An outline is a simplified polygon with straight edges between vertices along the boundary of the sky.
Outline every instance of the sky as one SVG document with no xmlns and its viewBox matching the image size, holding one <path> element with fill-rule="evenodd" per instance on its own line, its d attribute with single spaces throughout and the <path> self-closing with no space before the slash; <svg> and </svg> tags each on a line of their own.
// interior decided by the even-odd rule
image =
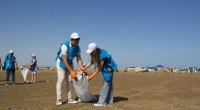
<svg viewBox="0 0 200 110">
<path fill-rule="evenodd" d="M 86 64 L 89 60 L 89 55 L 85 52 L 89 43 L 93 42 L 97 43 L 99 47 L 108 51 L 112 56 L 120 68 L 135 66 L 141 66 L 145 67 L 150 66 L 155 66 L 159 64 L 166 66 L 174 66 L 179 68 L 183 68 L 189 66 L 200 67 L 200 13 L 200 0 L 0 0 L 0 56 L 3 60 L 10 49 L 14 50 L 17 61 L 19 65 L 24 65 L 30 63 L 32 53 L 37 54 L 38 66 L 55 66 L 55 57 L 60 44 L 68 40 L 69 40 L 71 32 L 78 32 L 81 38 L 79 45 L 81 48 L 81 57 Z"/>
</svg>

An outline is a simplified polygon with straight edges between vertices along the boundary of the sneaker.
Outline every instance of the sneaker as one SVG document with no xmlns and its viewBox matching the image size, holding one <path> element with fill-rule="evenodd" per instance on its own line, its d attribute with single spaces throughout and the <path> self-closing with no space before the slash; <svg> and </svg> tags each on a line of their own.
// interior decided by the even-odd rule
<svg viewBox="0 0 200 110">
<path fill-rule="evenodd" d="M 56 103 L 57 106 L 62 105 L 62 101 L 61 100 L 57 100 Z"/>
<path fill-rule="evenodd" d="M 106 106 L 106 104 L 102 104 L 98 103 L 93 105 L 96 106 L 100 106 L 98 107 L 102 106 Z"/>
<path fill-rule="evenodd" d="M 75 104 L 78 103 L 77 101 L 72 99 L 68 99 L 67 103 Z"/>
<path fill-rule="evenodd" d="M 6 83 L 5 86 L 6 84 L 6 86 L 10 84 Z"/>
<path fill-rule="evenodd" d="M 12 85 L 14 86 L 16 84 L 13 83 Z"/>
<path fill-rule="evenodd" d="M 81 99 L 77 99 L 79 100 L 76 102 L 81 103 Z"/>
</svg>

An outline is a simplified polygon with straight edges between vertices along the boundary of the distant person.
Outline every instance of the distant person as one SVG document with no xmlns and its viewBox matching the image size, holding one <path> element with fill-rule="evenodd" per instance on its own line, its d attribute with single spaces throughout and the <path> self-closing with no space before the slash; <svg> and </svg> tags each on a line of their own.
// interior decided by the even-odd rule
<svg viewBox="0 0 200 110">
<path fill-rule="evenodd" d="M 10 50 L 8 55 L 6 57 L 4 63 L 4 68 L 6 71 L 6 81 L 7 81 L 5 85 L 8 85 L 9 83 L 9 79 L 11 73 L 12 76 L 12 85 L 15 85 L 15 66 L 18 71 L 18 69 L 17 62 L 15 56 L 14 55 L 14 51 L 12 50 Z"/>
<path fill-rule="evenodd" d="M 69 80 L 70 74 L 73 79 L 77 79 L 76 73 L 73 67 L 73 59 L 76 57 L 78 65 L 79 65 L 80 69 L 84 68 L 83 67 L 83 63 L 80 54 L 81 50 L 78 44 L 79 44 L 80 38 L 78 33 L 72 33 L 70 38 L 71 40 L 64 43 L 63 43 L 58 51 L 56 59 L 56 65 L 58 78 L 57 81 L 56 90 L 57 96 L 56 105 L 62 105 L 62 95 L 61 97 L 62 91 L 62 84 L 65 79 L 66 81 L 66 85 L 67 91 L 66 89 L 67 99 L 67 103 L 77 103 L 77 101 L 72 99 L 71 90 L 71 86 Z"/>
<path fill-rule="evenodd" d="M 1 56 L 0 58 L 0 70 L 2 70 L 3 66 L 1 60 Z"/>
<path fill-rule="evenodd" d="M 32 77 L 31 82 L 34 83 L 36 82 L 37 76 L 37 71 L 38 69 L 36 55 L 35 54 L 31 54 L 32 60 L 31 58 L 31 63 L 29 64 L 27 64 L 27 66 L 31 72 L 32 73 Z"/>
<path fill-rule="evenodd" d="M 117 68 L 117 66 L 112 57 L 108 52 L 104 50 L 99 48 L 96 43 L 90 43 L 88 46 L 88 50 L 86 52 L 90 54 L 91 58 L 90 62 L 84 67 L 83 71 L 87 71 L 85 70 L 90 67 L 93 63 L 95 66 L 95 71 L 86 79 L 89 80 L 90 80 L 95 76 L 101 71 L 101 72 L 103 76 L 103 86 L 101 90 L 100 96 L 97 104 L 94 104 L 94 106 L 106 106 L 108 104 L 113 103 L 113 75 L 114 71 L 118 71 Z"/>
</svg>

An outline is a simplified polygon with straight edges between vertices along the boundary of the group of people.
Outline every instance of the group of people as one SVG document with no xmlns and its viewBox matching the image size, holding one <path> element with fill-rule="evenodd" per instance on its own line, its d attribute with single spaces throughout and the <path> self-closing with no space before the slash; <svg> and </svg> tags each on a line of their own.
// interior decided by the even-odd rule
<svg viewBox="0 0 200 110">
<path fill-rule="evenodd" d="M 98 102 L 93 106 L 105 106 L 108 104 L 113 103 L 113 73 L 117 70 L 117 66 L 112 57 L 107 51 L 98 47 L 96 43 L 90 43 L 88 46 L 88 50 L 87 48 L 86 53 L 90 54 L 91 58 L 87 65 L 83 65 L 83 62 L 81 56 L 81 49 L 78 44 L 79 44 L 80 38 L 78 33 L 72 33 L 70 37 L 70 40 L 63 43 L 59 49 L 57 53 L 56 60 L 57 75 L 56 94 L 57 94 L 56 105 L 61 105 L 63 104 L 62 99 L 62 86 L 65 79 L 66 85 L 67 103 L 78 103 L 78 101 L 72 99 L 71 90 L 71 85 L 70 80 L 72 79 L 77 80 L 77 74 L 73 66 L 73 60 L 76 56 L 77 62 L 79 67 L 82 72 L 86 72 L 88 68 L 92 65 L 95 67 L 94 72 L 90 75 L 88 75 L 87 79 L 88 81 L 92 79 L 100 72 L 102 73 L 103 79 L 103 86 L 101 90 Z M 12 77 L 12 84 L 15 85 L 15 66 L 17 70 L 18 68 L 16 58 L 15 58 L 13 50 L 10 50 L 8 55 L 6 57 L 3 65 L 0 58 L 0 65 L 5 71 L 6 69 L 6 81 L 7 81 L 6 85 L 8 85 L 9 77 L 11 73 Z M 34 82 L 36 81 L 37 67 L 37 63 L 36 56 L 37 55 L 33 54 L 31 55 L 32 59 L 30 64 L 26 65 L 32 72 L 32 81 Z"/>
<path fill-rule="evenodd" d="M 9 85 L 9 81 L 10 75 L 11 73 L 12 79 L 12 83 L 10 84 L 15 85 L 15 71 L 18 70 L 18 65 L 16 59 L 15 55 L 14 57 L 14 52 L 13 50 L 9 50 L 9 53 L 6 55 L 4 63 L 2 65 L 1 58 L 0 59 L 0 67 L 1 69 L 6 71 L 6 84 L 4 85 Z M 29 68 L 30 72 L 31 70 L 32 76 L 32 81 L 30 81 L 34 83 L 36 81 L 37 75 L 36 77 L 37 71 L 37 63 L 36 56 L 35 54 L 31 54 L 32 59 L 30 64 L 27 64 L 26 67 Z"/>
<path fill-rule="evenodd" d="M 66 80 L 67 95 L 68 97 L 67 102 L 70 103 L 77 103 L 77 101 L 72 99 L 71 96 L 70 84 L 69 79 L 70 77 L 77 81 L 77 74 L 74 69 L 73 66 L 73 60 L 76 56 L 77 62 L 79 67 L 82 72 L 86 72 L 88 68 L 92 65 L 94 65 L 95 69 L 93 73 L 87 77 L 88 81 L 92 79 L 100 72 L 102 73 L 103 77 L 103 86 L 101 90 L 100 96 L 98 102 L 93 106 L 105 106 L 110 103 L 113 103 L 113 73 L 117 70 L 117 66 L 112 57 L 107 51 L 98 47 L 96 43 L 90 43 L 86 52 L 90 54 L 91 58 L 87 65 L 83 67 L 83 62 L 81 58 L 81 50 L 78 44 L 79 44 L 80 38 L 78 33 L 72 33 L 70 37 L 70 40 L 63 43 L 59 49 L 57 54 L 56 61 L 57 75 L 58 77 L 56 86 L 56 90 L 57 96 L 56 105 L 61 105 L 63 104 L 62 99 L 62 83 Z"/>
</svg>

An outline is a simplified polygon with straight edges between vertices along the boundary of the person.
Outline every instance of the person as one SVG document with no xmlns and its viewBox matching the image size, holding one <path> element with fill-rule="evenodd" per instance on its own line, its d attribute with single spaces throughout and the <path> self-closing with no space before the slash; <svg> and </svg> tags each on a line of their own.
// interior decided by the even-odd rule
<svg viewBox="0 0 200 110">
<path fill-rule="evenodd" d="M 0 70 L 2 70 L 3 64 L 2 66 L 1 58 L 0 56 Z"/>
<path fill-rule="evenodd" d="M 61 98 L 62 90 L 62 84 L 65 79 L 66 81 L 67 103 L 77 103 L 77 101 L 72 99 L 71 90 L 70 77 L 74 78 L 72 79 L 77 79 L 75 69 L 74 71 L 73 64 L 73 59 L 76 57 L 78 65 L 79 65 L 80 69 L 83 69 L 83 62 L 80 55 L 81 50 L 80 49 L 79 44 L 78 46 L 80 39 L 79 34 L 74 32 L 75 33 L 72 33 L 70 37 L 70 41 L 66 41 L 66 42 L 62 44 L 57 53 L 56 60 L 57 75 L 58 77 L 56 87 L 56 92 L 57 96 L 56 105 L 62 105 L 62 96 Z"/>
<path fill-rule="evenodd" d="M 8 85 L 9 81 L 10 73 L 12 76 L 12 85 L 15 85 L 15 66 L 18 71 L 18 69 L 17 62 L 15 56 L 14 55 L 14 51 L 13 50 L 9 50 L 9 53 L 6 57 L 4 63 L 4 70 L 6 70 L 6 84 L 4 85 Z"/>
<path fill-rule="evenodd" d="M 113 74 L 115 71 L 119 71 L 117 70 L 117 66 L 112 57 L 106 50 L 102 49 L 99 48 L 96 43 L 90 43 L 86 52 L 90 54 L 91 58 L 91 59 L 87 65 L 83 68 L 83 71 L 86 71 L 90 66 L 94 64 L 95 65 L 95 69 L 93 73 L 86 79 L 89 80 L 90 80 L 95 76 L 101 71 L 101 72 L 103 76 L 103 86 L 101 90 L 100 96 L 98 101 L 99 102 L 93 105 L 96 106 L 105 106 L 110 103 L 113 103 Z"/>
<path fill-rule="evenodd" d="M 32 59 L 30 64 L 27 64 L 27 66 L 31 72 L 32 73 L 32 77 L 31 82 L 34 83 L 36 82 L 37 74 L 37 69 L 38 69 L 36 55 L 35 54 L 31 54 Z"/>
</svg>

